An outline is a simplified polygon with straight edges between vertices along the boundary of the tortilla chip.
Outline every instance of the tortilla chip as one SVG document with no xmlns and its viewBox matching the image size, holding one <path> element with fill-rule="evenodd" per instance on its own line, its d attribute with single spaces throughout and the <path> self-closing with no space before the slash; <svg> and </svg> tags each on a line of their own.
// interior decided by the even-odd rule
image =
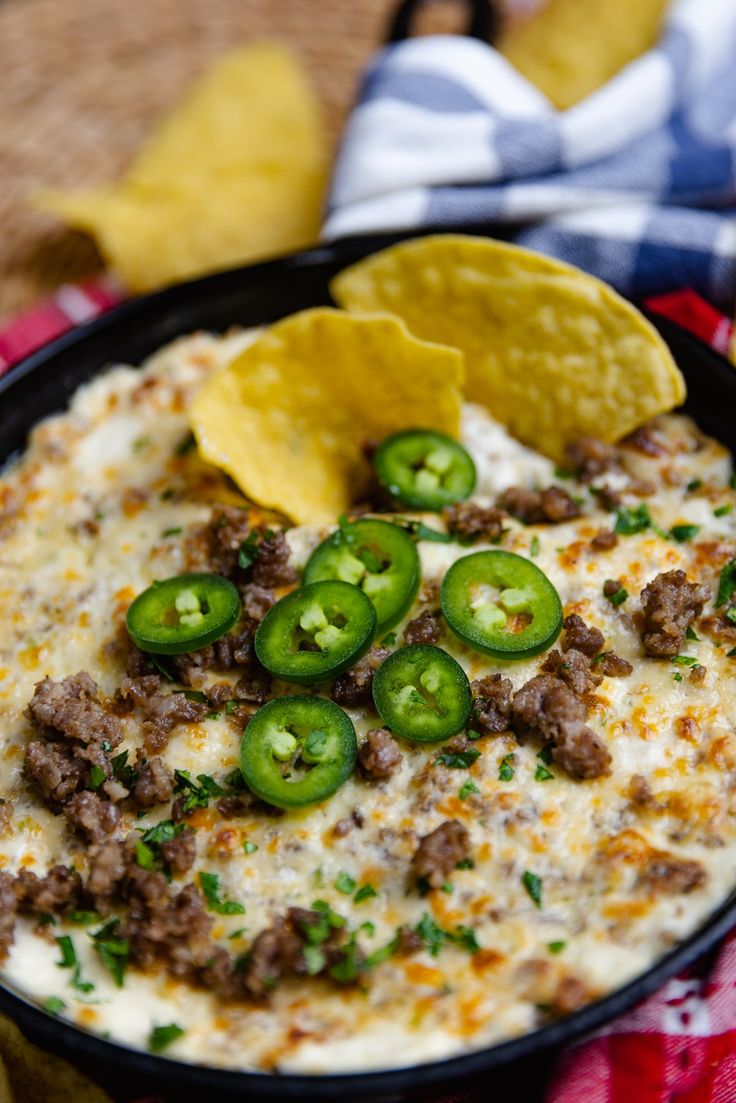
<svg viewBox="0 0 736 1103">
<path fill-rule="evenodd" d="M 46 1053 L 27 1041 L 16 1026 L 4 1016 L 0 1016 L 0 1103 L 112 1103 L 109 1096 L 61 1058 Z"/>
<path fill-rule="evenodd" d="M 686 395 L 684 381 L 661 337 L 642 315 L 604 283 L 568 265 L 512 245 L 461 235 L 441 235 L 403 242 L 354 265 L 335 277 L 330 288 L 336 301 L 353 312 L 388 311 L 401 317 L 415 336 L 459 348 L 465 355 L 466 397 L 482 404 L 521 440 L 557 460 L 563 459 L 565 444 L 589 434 L 610 442 L 621 438 L 652 417 L 681 403 Z"/>
<path fill-rule="evenodd" d="M 251 500 L 282 513 L 298 523 L 333 523 L 367 485 L 370 470 L 360 445 L 411 425 L 432 428 L 457 436 L 459 429 L 463 367 L 461 352 L 415 339 L 398 318 L 378 315 L 362 318 L 329 308 L 317 308 L 297 313 L 275 324 L 224 369 L 211 377 L 196 395 L 191 410 L 191 423 L 203 458 L 228 472 Z"/>
<path fill-rule="evenodd" d="M 510 18 L 495 44 L 520 73 L 544 93 L 555 107 L 565 109 L 581 101 L 608 81 L 621 69 L 653 46 L 659 36 L 669 0 L 550 0 L 538 10 L 516 19 Z"/>
<path fill-rule="evenodd" d="M 210 70 L 144 144 L 122 182 L 81 193 L 46 191 L 37 196 L 38 205 L 95 237 L 101 253 L 132 291 L 145 291 L 179 280 L 307 246 L 317 239 L 326 184 L 327 158 L 318 105 L 298 63 L 288 51 L 276 45 L 259 44 L 232 51 Z"/>
</svg>

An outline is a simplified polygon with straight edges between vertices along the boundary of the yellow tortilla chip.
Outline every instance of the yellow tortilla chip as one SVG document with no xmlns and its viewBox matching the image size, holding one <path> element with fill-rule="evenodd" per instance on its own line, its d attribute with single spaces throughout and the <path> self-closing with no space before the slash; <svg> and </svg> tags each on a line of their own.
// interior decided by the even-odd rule
<svg viewBox="0 0 736 1103">
<path fill-rule="evenodd" d="M 549 0 L 540 9 L 519 18 L 507 20 L 496 45 L 520 73 L 541 90 L 556 107 L 565 109 L 581 101 L 608 81 L 621 69 L 653 46 L 659 36 L 669 0 Z"/>
<path fill-rule="evenodd" d="M 307 246 L 317 239 L 326 184 L 327 158 L 318 105 L 297 60 L 285 49 L 273 44 L 259 44 L 232 51 L 207 73 L 145 142 L 122 182 L 84 192 L 43 191 L 37 198 L 38 205 L 95 237 L 101 253 L 132 291 L 145 291 L 179 280 Z"/>
<path fill-rule="evenodd" d="M 686 395 L 684 381 L 663 340 L 639 312 L 604 283 L 568 265 L 512 245 L 461 235 L 440 235 L 400 243 L 350 267 L 335 277 L 330 288 L 336 301 L 353 312 L 389 311 L 401 317 L 415 336 L 459 348 L 465 355 L 467 397 L 486 406 L 515 436 L 557 460 L 562 460 L 566 444 L 589 433 L 610 442 L 621 438 L 652 417 L 681 403 Z"/>
<path fill-rule="evenodd" d="M 0 1016 L 0 1103 L 112 1103 L 109 1096 L 61 1058 L 46 1053 L 29 1043 L 14 1024 L 4 1016 Z"/>
<path fill-rule="evenodd" d="M 194 398 L 190 418 L 202 457 L 228 472 L 248 497 L 263 506 L 277 510 L 298 523 L 333 523 L 365 486 L 370 471 L 360 445 L 410 426 L 434 428 L 456 436 L 459 429 L 463 367 L 461 352 L 415 339 L 398 318 L 380 315 L 361 318 L 330 308 L 318 308 L 300 312 L 273 325 L 227 367 L 210 378 Z"/>
</svg>

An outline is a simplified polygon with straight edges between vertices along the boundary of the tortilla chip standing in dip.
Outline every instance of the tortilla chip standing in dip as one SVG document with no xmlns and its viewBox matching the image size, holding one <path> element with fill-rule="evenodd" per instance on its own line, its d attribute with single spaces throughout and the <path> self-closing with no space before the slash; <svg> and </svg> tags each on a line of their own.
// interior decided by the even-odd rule
<svg viewBox="0 0 736 1103">
<path fill-rule="evenodd" d="M 682 403 L 685 397 L 685 384 L 665 343 L 641 313 L 603 282 L 559 261 L 504 243 L 462 235 L 439 235 L 404 242 L 364 259 L 335 276 L 330 288 L 338 304 L 356 313 L 388 310 L 402 318 L 415 336 L 462 349 L 466 363 L 466 397 L 483 405 L 519 439 L 561 462 L 566 445 L 588 434 L 610 442 L 621 439 L 649 419 Z"/>
</svg>

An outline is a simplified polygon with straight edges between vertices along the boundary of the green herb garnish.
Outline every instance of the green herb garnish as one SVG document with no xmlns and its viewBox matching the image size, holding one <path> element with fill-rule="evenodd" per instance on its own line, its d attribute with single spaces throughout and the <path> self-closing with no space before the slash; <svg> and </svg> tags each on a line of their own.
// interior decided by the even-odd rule
<svg viewBox="0 0 736 1103">
<path fill-rule="evenodd" d="M 542 887 L 543 883 L 542 878 L 527 869 L 521 878 L 523 886 L 534 903 L 540 909 L 542 905 Z"/>
<path fill-rule="evenodd" d="M 438 755 L 434 761 L 451 768 L 469 768 L 480 756 L 480 751 L 474 748 L 463 751 L 454 753 L 443 753 Z"/>
<path fill-rule="evenodd" d="M 153 1028 L 149 1037 L 148 1044 L 149 1051 L 153 1053 L 161 1053 L 186 1032 L 177 1023 L 172 1023 L 167 1025 L 159 1026 Z"/>
<path fill-rule="evenodd" d="M 199 883 L 210 910 L 223 915 L 244 914 L 246 910 L 243 904 L 233 901 L 221 899 L 220 894 L 219 875 L 203 871 L 199 875 Z"/>
<path fill-rule="evenodd" d="M 670 530 L 670 534 L 673 539 L 681 544 L 694 538 L 700 530 L 700 526 L 695 524 L 683 524 L 673 526 Z"/>
<path fill-rule="evenodd" d="M 498 779 L 505 782 L 513 779 L 514 775 L 514 770 L 512 765 L 513 753 L 509 753 L 503 757 L 500 764 Z"/>
</svg>

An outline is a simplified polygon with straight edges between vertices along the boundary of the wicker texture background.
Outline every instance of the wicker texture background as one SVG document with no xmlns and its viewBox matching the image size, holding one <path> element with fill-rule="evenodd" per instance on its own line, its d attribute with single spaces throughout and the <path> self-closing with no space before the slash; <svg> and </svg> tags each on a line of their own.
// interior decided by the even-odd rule
<svg viewBox="0 0 736 1103">
<path fill-rule="evenodd" d="M 278 38 L 294 48 L 306 65 L 324 107 L 328 130 L 334 142 L 353 97 L 358 71 L 382 40 L 396 0 L 0 0 L 0 323 L 65 281 L 77 281 L 101 269 L 93 244 L 29 207 L 29 198 L 41 186 L 79 187 L 112 180 L 119 174 L 156 117 L 174 101 L 188 83 L 227 48 L 256 38 Z M 463 12 L 442 3 L 422 17 L 422 30 L 457 30 Z"/>
</svg>

